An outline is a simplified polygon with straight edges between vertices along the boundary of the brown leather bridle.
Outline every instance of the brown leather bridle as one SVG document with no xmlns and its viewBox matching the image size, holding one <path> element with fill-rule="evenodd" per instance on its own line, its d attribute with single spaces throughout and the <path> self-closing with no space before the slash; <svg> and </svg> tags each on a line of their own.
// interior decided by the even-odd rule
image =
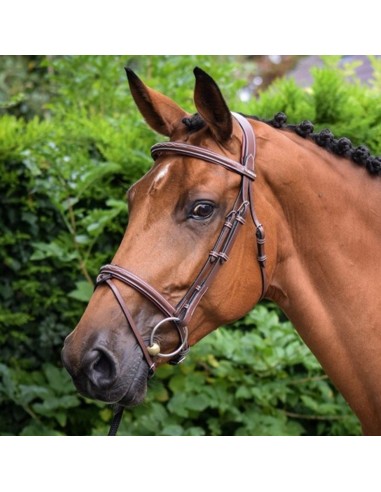
<svg viewBox="0 0 381 492">
<path fill-rule="evenodd" d="M 155 363 L 152 357 L 168 358 L 172 364 L 178 364 L 184 359 L 189 350 L 188 339 L 188 324 L 196 308 L 208 289 L 220 268 L 229 259 L 229 254 L 239 230 L 239 226 L 244 224 L 248 209 L 256 229 L 257 257 L 260 268 L 262 284 L 261 300 L 267 291 L 267 279 L 265 267 L 266 261 L 266 256 L 264 252 L 265 236 L 263 227 L 256 216 L 254 205 L 252 183 L 255 179 L 255 156 L 256 148 L 254 131 L 249 122 L 240 114 L 232 113 L 234 117 L 239 123 L 243 133 L 241 157 L 241 162 L 235 161 L 208 149 L 180 142 L 170 142 L 158 143 L 151 148 L 151 154 L 154 159 L 166 154 L 174 154 L 192 157 L 215 164 L 221 165 L 230 171 L 240 174 L 242 178 L 240 189 L 232 209 L 227 215 L 224 224 L 213 248 L 209 253 L 207 260 L 191 286 L 176 307 L 172 306 L 157 290 L 133 273 L 119 266 L 111 264 L 102 267 L 96 281 L 96 286 L 106 283 L 113 293 L 142 351 L 149 368 L 149 376 L 153 375 L 155 368 Z M 113 279 L 120 281 L 136 290 L 145 297 L 160 310 L 165 317 L 152 329 L 148 347 L 136 326 L 132 316 Z M 180 344 L 177 349 L 170 353 L 161 353 L 159 345 L 155 341 L 155 336 L 160 327 L 167 322 L 172 322 L 177 329 L 180 339 Z"/>
</svg>

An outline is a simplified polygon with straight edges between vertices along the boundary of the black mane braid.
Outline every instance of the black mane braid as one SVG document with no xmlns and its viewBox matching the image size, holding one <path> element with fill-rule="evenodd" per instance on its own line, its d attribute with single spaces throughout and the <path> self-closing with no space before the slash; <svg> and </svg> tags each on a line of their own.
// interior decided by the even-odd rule
<svg viewBox="0 0 381 492">
<path fill-rule="evenodd" d="M 246 116 L 248 117 L 268 124 L 274 128 L 292 130 L 300 136 L 304 138 L 310 138 L 318 145 L 339 156 L 345 157 L 351 160 L 357 164 L 365 167 L 370 174 L 375 175 L 381 175 L 381 156 L 372 156 L 366 146 L 362 145 L 354 147 L 349 139 L 345 137 L 337 139 L 329 129 L 324 129 L 318 133 L 313 133 L 314 127 L 311 122 L 306 120 L 296 125 L 287 124 L 287 117 L 284 113 L 280 112 L 274 116 L 272 120 L 262 120 L 254 116 Z"/>
<path fill-rule="evenodd" d="M 310 138 L 318 145 L 339 156 L 348 158 L 360 166 L 364 166 L 371 175 L 381 175 L 381 156 L 372 156 L 366 146 L 362 145 L 354 147 L 349 139 L 345 137 L 336 139 L 330 130 L 324 129 L 318 133 L 314 133 L 314 126 L 310 121 L 306 120 L 296 125 L 287 124 L 287 117 L 283 112 L 279 112 L 270 120 L 261 119 L 255 116 L 242 115 L 248 118 L 263 122 L 275 128 L 289 130 L 293 131 L 300 136 L 304 138 Z M 194 132 L 204 127 L 205 123 L 198 113 L 182 120 L 189 131 Z"/>
</svg>

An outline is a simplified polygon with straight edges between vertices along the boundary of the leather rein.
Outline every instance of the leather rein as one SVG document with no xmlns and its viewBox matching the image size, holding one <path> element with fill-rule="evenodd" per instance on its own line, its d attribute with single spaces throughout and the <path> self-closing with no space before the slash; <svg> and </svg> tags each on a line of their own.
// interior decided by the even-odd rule
<svg viewBox="0 0 381 492">
<path fill-rule="evenodd" d="M 242 129 L 243 137 L 240 163 L 208 149 L 180 142 L 165 142 L 154 145 L 151 149 L 151 154 L 154 160 L 165 154 L 174 154 L 192 157 L 215 164 L 221 165 L 231 171 L 241 175 L 241 186 L 232 209 L 227 215 L 220 233 L 204 265 L 191 286 L 176 307 L 172 306 L 159 292 L 137 275 L 119 266 L 111 264 L 102 266 L 96 281 L 96 287 L 105 283 L 112 291 L 142 351 L 149 368 L 148 377 L 153 376 L 156 366 L 153 357 L 167 358 L 171 364 L 178 364 L 183 361 L 189 351 L 188 336 L 188 324 L 196 308 L 208 289 L 220 268 L 229 258 L 229 254 L 241 225 L 245 223 L 246 216 L 249 211 L 256 230 L 257 260 L 260 267 L 262 285 L 261 300 L 267 291 L 268 283 L 266 272 L 265 237 L 264 229 L 255 214 L 252 182 L 256 180 L 255 169 L 255 161 L 256 145 L 254 131 L 249 122 L 244 117 L 237 113 L 232 113 Z M 147 344 L 141 335 L 125 302 L 113 280 L 118 280 L 136 290 L 150 301 L 165 317 L 153 327 Z M 162 353 L 159 345 L 155 340 L 155 336 L 162 325 L 169 322 L 173 323 L 179 335 L 180 343 L 176 350 L 169 353 Z M 115 435 L 111 428 L 109 435 Z M 116 425 L 115 434 L 119 422 Z"/>
</svg>

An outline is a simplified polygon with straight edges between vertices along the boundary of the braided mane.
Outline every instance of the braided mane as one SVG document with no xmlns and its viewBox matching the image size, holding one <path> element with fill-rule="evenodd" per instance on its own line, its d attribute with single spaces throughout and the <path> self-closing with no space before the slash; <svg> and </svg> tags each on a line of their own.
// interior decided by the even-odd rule
<svg viewBox="0 0 381 492">
<path fill-rule="evenodd" d="M 270 120 L 265 120 L 254 116 L 242 115 L 248 118 L 263 122 L 277 129 L 290 130 L 304 138 L 309 138 L 322 147 L 336 155 L 347 158 L 351 160 L 360 166 L 364 166 L 370 174 L 381 176 L 381 156 L 372 156 L 365 145 L 354 147 L 349 139 L 345 137 L 337 139 L 329 129 L 324 129 L 318 133 L 314 133 L 314 126 L 310 121 L 306 120 L 296 125 L 287 124 L 287 117 L 283 112 L 279 112 Z M 197 113 L 189 118 L 184 118 L 183 122 L 191 132 L 196 131 L 205 126 L 205 123 Z"/>
</svg>

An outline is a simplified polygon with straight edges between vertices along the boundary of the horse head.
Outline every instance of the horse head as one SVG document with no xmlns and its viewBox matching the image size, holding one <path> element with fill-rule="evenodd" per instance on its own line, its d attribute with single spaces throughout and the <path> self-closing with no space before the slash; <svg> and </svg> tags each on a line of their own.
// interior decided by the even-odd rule
<svg viewBox="0 0 381 492">
<path fill-rule="evenodd" d="M 254 134 L 241 117 L 232 115 L 215 81 L 200 69 L 196 68 L 194 98 L 197 114 L 191 115 L 166 96 L 146 86 L 131 70 L 126 69 L 131 92 L 138 108 L 152 129 L 169 138 L 169 143 L 153 146 L 155 162 L 151 170 L 128 190 L 129 221 L 127 230 L 111 264 L 103 268 L 97 282 L 97 286 L 82 317 L 74 331 L 66 338 L 63 353 L 63 362 L 81 393 L 106 402 L 132 406 L 143 401 L 147 387 L 147 379 L 156 366 L 170 360 L 177 362 L 193 344 L 222 324 L 231 322 L 243 316 L 265 293 L 263 233 L 252 204 L 252 187 L 254 179 Z"/>
</svg>

